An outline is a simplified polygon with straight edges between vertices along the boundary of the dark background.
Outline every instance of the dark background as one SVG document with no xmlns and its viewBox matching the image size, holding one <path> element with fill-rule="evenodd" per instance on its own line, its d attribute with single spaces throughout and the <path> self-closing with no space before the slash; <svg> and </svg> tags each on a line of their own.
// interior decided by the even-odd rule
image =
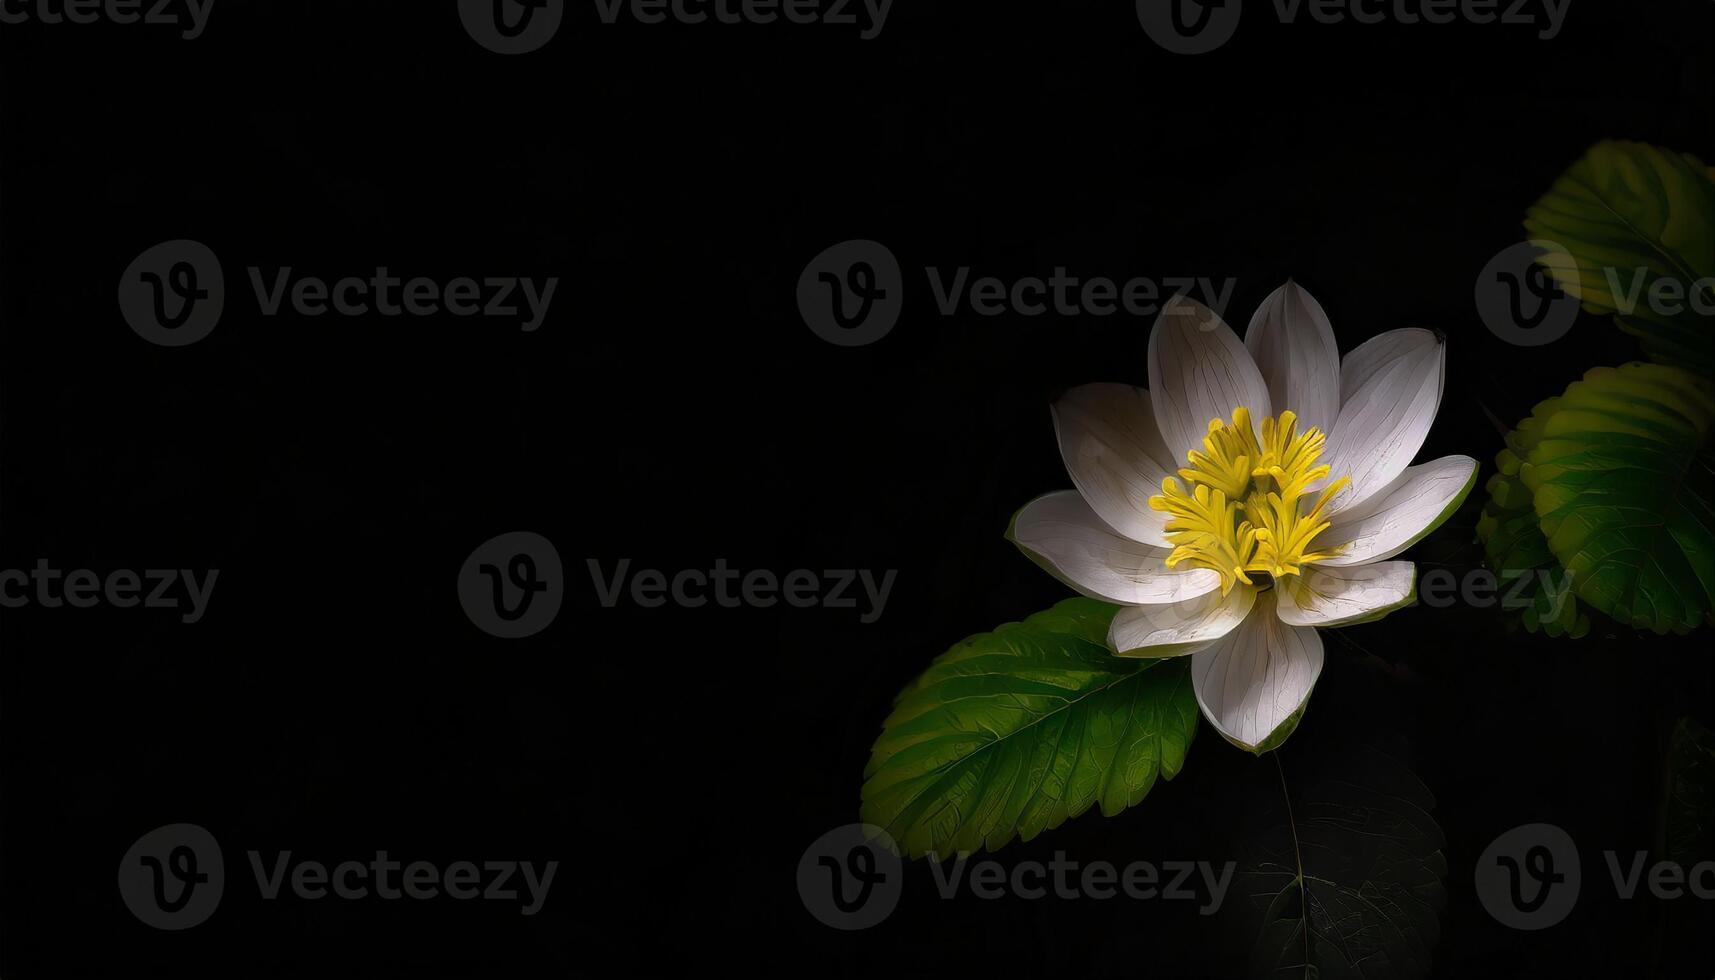
<svg viewBox="0 0 1715 980">
<path fill-rule="evenodd" d="M 581 2 L 546 49 L 507 59 L 482 50 L 462 30 L 453 3 L 219 2 L 201 39 L 145 26 L 0 26 L 0 567 L 221 569 L 205 620 L 186 627 L 172 611 L 22 607 L 0 613 L 0 967 L 5 977 L 548 976 L 650 968 L 883 976 L 1035 975 L 1226 976 L 1246 939 L 1171 903 L 937 900 L 926 867 L 911 867 L 900 910 L 872 931 L 838 934 L 806 915 L 792 881 L 799 854 L 820 833 L 856 819 L 861 770 L 893 693 L 956 639 L 1046 607 L 1067 593 L 1001 539 L 1009 514 L 1038 493 L 1066 486 L 1046 408 L 1060 390 L 1094 380 L 1144 383 L 1147 319 L 939 315 L 922 270 L 970 265 L 973 275 L 1232 276 L 1235 325 L 1289 275 L 1323 301 L 1345 350 L 1387 328 L 1428 325 L 1449 335 L 1450 372 L 1440 418 L 1421 459 L 1457 452 L 1491 463 L 1501 432 L 1589 367 L 1636 358 L 1632 342 L 1595 316 L 1547 348 L 1510 347 L 1484 329 L 1471 302 L 1475 273 L 1522 234 L 1522 212 L 1596 139 L 1625 136 L 1711 157 L 1711 5 L 1573 2 L 1563 35 L 1543 43 L 1525 26 L 1280 25 L 1259 6 L 1220 52 L 1186 59 L 1155 47 L 1125 2 L 1005 6 L 900 0 L 876 41 L 841 27 L 604 24 Z M 1666 641 L 1600 628 L 1576 643 L 1509 632 L 1497 611 L 1409 609 L 1334 639 L 1312 712 L 1281 758 L 1331 732 L 1391 743 L 1436 796 L 1450 872 L 1436 976 L 1712 975 L 1707 929 L 1669 936 L 1659 902 L 1615 902 L 1598 853 L 1654 844 L 1667 724 L 1686 713 L 1711 721 L 1708 636 Z M 1203 730 L 1181 776 L 1117 819 L 1088 814 L 1000 858 L 1229 859 L 1240 815 L 1277 805 L 1277 772 Z M 534 334 L 488 320 L 258 316 L 242 269 L 254 265 L 314 275 L 561 276 L 548 322 Z M 491 902 L 258 902 L 243 851 L 310 857 L 561 861 L 546 907 L 532 918 Z M 881 621 L 860 626 L 855 610 L 602 608 L 585 559 L 664 569 L 898 569 Z M 1475 857 L 1501 831 L 1538 820 L 1565 826 L 1585 851 L 1586 899 L 1549 933 L 1514 933 L 1486 916 L 1470 884 Z M 114 300 L 117 277 L 140 251 L 172 237 L 202 240 L 223 258 L 231 299 L 216 332 L 186 349 L 153 347 L 126 328 Z M 145 831 L 182 820 L 209 828 L 226 851 L 228 895 L 212 920 L 185 933 L 157 932 L 130 916 L 113 885 L 118 858 Z M 484 539 L 522 528 L 548 536 L 567 562 L 567 601 L 551 628 L 527 641 L 495 640 L 471 626 L 452 588 L 461 562 Z M 840 349 L 804 328 L 793 287 L 811 256 L 852 237 L 886 242 L 907 272 L 905 316 L 881 343 Z M 1410 558 L 1474 566 L 1473 502 Z"/>
</svg>

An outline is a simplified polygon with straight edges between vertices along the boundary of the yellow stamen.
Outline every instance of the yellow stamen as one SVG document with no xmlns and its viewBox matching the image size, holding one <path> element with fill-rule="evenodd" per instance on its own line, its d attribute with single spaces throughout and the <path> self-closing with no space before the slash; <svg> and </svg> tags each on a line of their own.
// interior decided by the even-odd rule
<svg viewBox="0 0 1715 980">
<path fill-rule="evenodd" d="M 1234 409 L 1234 422 L 1230 426 L 1218 418 L 1210 421 L 1202 451 L 1193 450 L 1186 454 L 1191 467 L 1178 470 L 1179 476 L 1190 484 L 1200 483 L 1224 492 L 1229 499 L 1241 500 L 1250 483 L 1254 467 L 1262 457 L 1263 451 L 1255 439 L 1248 410 L 1242 407 Z"/>
<path fill-rule="evenodd" d="M 1331 525 L 1323 516 L 1331 499 L 1351 481 L 1345 477 L 1325 484 L 1306 511 L 1302 507 L 1311 486 L 1330 477 L 1330 466 L 1316 464 L 1327 443 L 1324 434 L 1314 427 L 1298 433 L 1296 415 L 1290 411 L 1262 420 L 1260 442 L 1253 430 L 1248 408 L 1235 407 L 1232 423 L 1212 419 L 1202 449 L 1187 453 L 1188 467 L 1177 471 L 1186 488 L 1171 476 L 1163 481 L 1162 494 L 1149 498 L 1149 507 L 1170 514 L 1164 530 L 1174 548 L 1165 562 L 1170 568 L 1182 563 L 1213 570 L 1220 576 L 1223 596 L 1238 583 L 1255 584 L 1248 573 L 1259 572 L 1275 577 L 1301 574 L 1305 564 L 1335 557 L 1339 547 L 1313 551 L 1314 539 Z"/>
<path fill-rule="evenodd" d="M 1214 570 L 1220 575 L 1222 594 L 1226 595 L 1236 583 L 1253 584 L 1246 572 L 1257 550 L 1257 534 L 1250 524 L 1239 519 L 1241 504 L 1237 501 L 1230 501 L 1224 491 L 1205 485 L 1195 485 L 1188 494 L 1173 477 L 1163 480 L 1163 494 L 1149 498 L 1150 507 L 1170 514 L 1167 538 L 1176 546 L 1164 562 L 1170 569 L 1182 562 Z"/>
</svg>

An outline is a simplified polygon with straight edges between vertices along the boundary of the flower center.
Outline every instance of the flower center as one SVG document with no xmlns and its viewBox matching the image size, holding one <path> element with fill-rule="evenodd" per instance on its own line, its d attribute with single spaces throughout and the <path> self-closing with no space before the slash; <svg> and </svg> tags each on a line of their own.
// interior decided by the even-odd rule
<svg viewBox="0 0 1715 980">
<path fill-rule="evenodd" d="M 1311 485 L 1330 476 L 1330 465 L 1316 463 L 1326 445 L 1325 435 L 1314 426 L 1298 433 L 1296 415 L 1289 411 L 1262 420 L 1260 442 L 1253 429 L 1248 408 L 1235 407 L 1231 423 L 1212 418 L 1202 448 L 1187 453 L 1188 467 L 1177 471 L 1187 486 L 1170 476 L 1163 481 L 1162 493 L 1149 499 L 1150 508 L 1169 513 L 1165 535 L 1174 548 L 1165 563 L 1172 568 L 1182 562 L 1218 572 L 1223 596 L 1239 581 L 1252 586 L 1251 572 L 1276 577 L 1301 574 L 1303 564 L 1331 558 L 1340 550 L 1311 551 L 1314 538 L 1331 525 L 1321 517 L 1331 498 L 1351 481 L 1344 476 L 1323 487 L 1307 509 L 1302 506 Z"/>
</svg>

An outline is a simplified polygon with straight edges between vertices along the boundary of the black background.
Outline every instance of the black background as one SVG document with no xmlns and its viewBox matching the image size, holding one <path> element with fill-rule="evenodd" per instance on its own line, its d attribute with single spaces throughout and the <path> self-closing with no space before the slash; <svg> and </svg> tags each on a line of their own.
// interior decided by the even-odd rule
<svg viewBox="0 0 1715 980">
<path fill-rule="evenodd" d="M 971 266 L 973 276 L 1233 277 L 1232 323 L 1291 275 L 1331 314 L 1343 350 L 1384 329 L 1427 325 L 1448 334 L 1450 372 L 1440 418 L 1420 459 L 1461 452 L 1491 464 L 1501 432 L 1588 368 L 1636 358 L 1632 342 L 1595 316 L 1549 347 L 1510 347 L 1483 328 L 1471 301 L 1476 272 L 1522 234 L 1522 212 L 1596 139 L 1625 136 L 1711 157 L 1711 5 L 1573 2 L 1562 36 L 1545 43 L 1529 27 L 1281 24 L 1257 6 L 1221 51 L 1187 59 L 1154 46 L 1128 3 L 986 4 L 899 0 L 878 40 L 832 26 L 605 25 L 581 2 L 543 51 L 501 58 L 467 37 L 452 3 L 220 2 L 199 40 L 156 26 L 0 25 L 0 567 L 221 569 L 204 621 L 185 626 L 172 611 L 22 607 L 0 614 L 0 966 L 7 980 L 91 976 L 555 976 L 623 969 L 765 969 L 861 976 L 1054 975 L 1226 976 L 1244 939 L 1169 903 L 937 900 L 926 867 L 911 867 L 900 910 L 869 932 L 836 934 L 805 914 L 792 881 L 799 854 L 821 832 L 856 819 L 861 770 L 892 695 L 954 640 L 1046 607 L 1067 593 L 1001 539 L 1009 514 L 1036 494 L 1066 486 L 1046 408 L 1065 387 L 1098 380 L 1144 383 L 1147 319 L 939 315 L 923 269 Z M 1614 901 L 1598 853 L 1653 845 L 1667 724 L 1686 713 L 1711 721 L 1707 636 L 1667 641 L 1601 628 L 1577 643 L 1509 632 L 1496 611 L 1413 608 L 1334 640 L 1312 710 L 1281 761 L 1335 729 L 1394 744 L 1437 798 L 1450 872 L 1436 976 L 1711 975 L 1711 951 L 1667 939 L 1661 903 Z M 1277 773 L 1203 731 L 1181 776 L 1120 817 L 1082 816 L 1001 858 L 1228 859 L 1243 815 L 1276 805 Z M 242 270 L 284 265 L 306 275 L 561 276 L 559 295 L 539 332 L 482 319 L 259 316 Z M 243 851 L 310 857 L 561 861 L 546 907 L 532 918 L 497 903 L 257 900 Z M 658 568 L 899 570 L 884 616 L 869 626 L 850 610 L 603 608 L 588 580 L 587 558 Z M 1586 899 L 1550 933 L 1513 933 L 1485 915 L 1470 884 L 1475 857 L 1500 832 L 1535 820 L 1563 825 L 1585 850 Z M 185 933 L 156 932 L 130 916 L 113 886 L 117 860 L 144 831 L 181 820 L 208 827 L 226 852 L 229 891 L 214 919 Z M 567 604 L 544 634 L 505 642 L 472 627 L 452 589 L 461 562 L 484 539 L 523 528 L 553 539 L 567 565 Z M 126 328 L 113 297 L 120 272 L 146 247 L 197 238 L 222 256 L 231 299 L 216 332 L 186 349 L 153 347 Z M 841 349 L 804 328 L 793 287 L 811 256 L 852 237 L 886 242 L 907 272 L 905 316 L 881 343 Z M 1412 556 L 1471 568 L 1475 500 Z"/>
</svg>

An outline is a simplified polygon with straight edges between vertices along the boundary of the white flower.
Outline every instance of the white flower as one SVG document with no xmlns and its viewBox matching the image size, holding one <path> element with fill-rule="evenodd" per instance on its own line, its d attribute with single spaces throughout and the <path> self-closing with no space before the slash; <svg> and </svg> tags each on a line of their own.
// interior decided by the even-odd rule
<svg viewBox="0 0 1715 980">
<path fill-rule="evenodd" d="M 1313 297 L 1290 281 L 1271 295 L 1252 319 L 1243 343 L 1210 309 L 1180 297 L 1167 306 L 1149 336 L 1148 390 L 1117 384 L 1091 384 L 1069 391 L 1052 410 L 1062 455 L 1077 490 L 1047 494 L 1022 508 L 1007 535 L 1037 562 L 1084 595 L 1120 605 L 1108 641 L 1122 657 L 1193 656 L 1191 676 L 1202 713 L 1230 742 L 1258 754 L 1278 746 L 1297 724 L 1323 666 L 1323 645 L 1317 630 L 1373 620 L 1415 601 L 1415 568 L 1409 561 L 1388 561 L 1445 521 L 1474 485 L 1478 464 L 1461 455 L 1410 466 L 1431 427 L 1443 391 L 1444 345 L 1428 330 L 1404 329 L 1381 334 L 1340 358 L 1328 318 Z"/>
</svg>

